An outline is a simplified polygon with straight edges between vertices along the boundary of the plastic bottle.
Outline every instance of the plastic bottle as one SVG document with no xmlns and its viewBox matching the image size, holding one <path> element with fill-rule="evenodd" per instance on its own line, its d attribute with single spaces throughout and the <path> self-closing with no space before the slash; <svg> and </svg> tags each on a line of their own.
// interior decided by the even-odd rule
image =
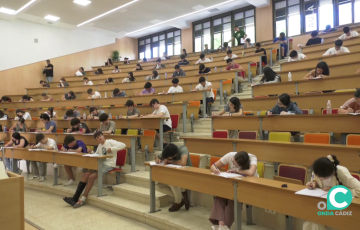
<svg viewBox="0 0 360 230">
<path fill-rule="evenodd" d="M 213 57 L 211 57 L 211 62 L 213 62 Z"/>
<path fill-rule="evenodd" d="M 331 102 L 332 101 L 328 100 L 327 105 L 327 114 L 332 114 L 332 107 Z"/>
<path fill-rule="evenodd" d="M 83 113 L 83 118 L 85 121 L 86 117 L 86 113 Z"/>
<path fill-rule="evenodd" d="M 105 98 L 107 98 L 107 92 L 105 92 Z"/>
<path fill-rule="evenodd" d="M 81 123 L 80 122 L 79 133 L 82 134 L 83 132 L 83 127 Z"/>
<path fill-rule="evenodd" d="M 290 71 L 288 74 L 288 81 L 292 81 L 292 75 Z"/>
<path fill-rule="evenodd" d="M 112 115 L 113 114 L 109 113 L 109 119 L 112 119 Z"/>
<path fill-rule="evenodd" d="M 5 125 L 3 131 L 4 129 L 4 133 L 7 133 L 7 127 Z"/>
<path fill-rule="evenodd" d="M 217 67 L 215 67 L 215 72 L 217 72 Z"/>
<path fill-rule="evenodd" d="M 167 72 L 165 72 L 165 78 L 167 78 Z"/>
</svg>

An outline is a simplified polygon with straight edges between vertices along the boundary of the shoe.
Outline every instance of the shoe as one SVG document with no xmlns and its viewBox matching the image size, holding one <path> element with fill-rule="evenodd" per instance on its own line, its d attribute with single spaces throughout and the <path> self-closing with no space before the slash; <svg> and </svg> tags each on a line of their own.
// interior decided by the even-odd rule
<svg viewBox="0 0 360 230">
<path fill-rule="evenodd" d="M 34 176 L 29 178 L 31 180 L 38 179 L 40 177 L 38 176 Z"/>
<path fill-rule="evenodd" d="M 67 203 L 72 206 L 74 206 L 76 203 L 73 199 L 72 197 L 64 197 L 63 200 Z"/>
<path fill-rule="evenodd" d="M 85 202 L 84 202 L 80 200 L 72 207 L 74 208 L 78 208 L 85 205 Z"/>
<path fill-rule="evenodd" d="M 231 230 L 226 226 L 219 226 L 218 230 Z"/>
<path fill-rule="evenodd" d="M 23 170 L 19 169 L 19 170 L 18 174 L 21 175 L 22 175 Z"/>
<path fill-rule="evenodd" d="M 188 211 L 190 207 L 189 198 L 188 200 L 188 195 L 187 191 L 183 192 L 182 191 L 183 198 L 182 202 L 184 203 L 186 211 L 187 209 Z"/>
<path fill-rule="evenodd" d="M 217 225 L 215 225 L 211 227 L 212 229 L 213 230 L 218 230 L 219 228 L 219 226 Z"/>
<path fill-rule="evenodd" d="M 44 176 L 40 176 L 39 182 L 41 182 L 45 181 L 45 177 Z"/>
<path fill-rule="evenodd" d="M 58 164 L 54 164 L 53 167 L 54 168 L 58 168 Z"/>
<path fill-rule="evenodd" d="M 184 202 L 182 201 L 179 203 L 174 203 L 168 210 L 169 212 L 173 212 L 178 211 L 183 205 L 184 207 Z"/>
<path fill-rule="evenodd" d="M 75 183 L 76 182 L 71 179 L 70 178 L 68 182 L 63 185 L 65 186 L 69 186 Z"/>
</svg>

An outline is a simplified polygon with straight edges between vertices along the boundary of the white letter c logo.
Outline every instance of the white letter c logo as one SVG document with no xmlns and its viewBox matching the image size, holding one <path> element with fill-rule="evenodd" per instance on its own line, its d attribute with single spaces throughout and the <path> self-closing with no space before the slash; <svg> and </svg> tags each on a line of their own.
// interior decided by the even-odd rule
<svg viewBox="0 0 360 230">
<path fill-rule="evenodd" d="M 336 194 L 340 192 L 344 194 L 345 194 L 349 191 L 343 188 L 339 187 L 334 189 L 333 189 L 329 195 L 330 202 L 334 207 L 339 208 L 343 208 L 347 206 L 349 204 L 345 201 L 341 203 L 336 202 L 335 197 Z"/>
</svg>

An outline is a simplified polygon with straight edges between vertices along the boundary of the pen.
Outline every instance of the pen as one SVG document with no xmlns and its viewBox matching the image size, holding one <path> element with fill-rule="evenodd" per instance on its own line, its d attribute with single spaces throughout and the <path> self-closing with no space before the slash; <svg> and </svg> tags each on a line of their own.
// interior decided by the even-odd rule
<svg viewBox="0 0 360 230">
<path fill-rule="evenodd" d="M 216 167 L 215 163 L 213 163 L 214 167 L 218 170 L 221 171 Z"/>
</svg>

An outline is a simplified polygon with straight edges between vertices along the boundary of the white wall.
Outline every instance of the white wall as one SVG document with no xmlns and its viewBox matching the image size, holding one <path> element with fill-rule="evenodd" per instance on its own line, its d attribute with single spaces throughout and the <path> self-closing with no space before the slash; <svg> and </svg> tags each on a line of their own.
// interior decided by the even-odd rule
<svg viewBox="0 0 360 230">
<path fill-rule="evenodd" d="M 0 38 L 0 71 L 45 60 L 78 52 L 106 45 L 115 43 L 116 41 L 115 37 L 107 36 L 95 33 L 77 29 L 75 30 L 67 30 L 16 19 L 13 21 L 0 20 L 0 29 L 1 33 Z M 38 43 L 34 43 L 34 38 L 38 38 Z"/>
</svg>

